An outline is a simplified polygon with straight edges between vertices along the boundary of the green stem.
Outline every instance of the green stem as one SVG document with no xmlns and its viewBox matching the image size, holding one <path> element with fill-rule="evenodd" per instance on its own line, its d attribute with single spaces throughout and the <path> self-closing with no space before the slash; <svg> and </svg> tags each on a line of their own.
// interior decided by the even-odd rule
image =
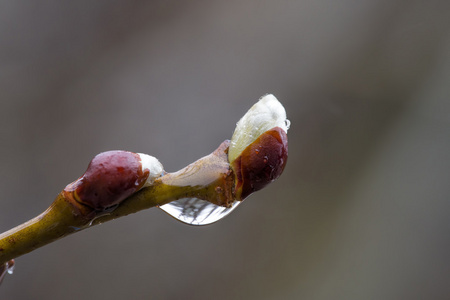
<svg viewBox="0 0 450 300">
<path fill-rule="evenodd" d="M 156 179 L 151 186 L 144 188 L 130 196 L 113 209 L 105 211 L 98 211 L 77 201 L 67 192 L 63 190 L 48 209 L 38 216 L 0 235 L 0 266 L 13 259 L 66 236 L 93 226 L 152 207 L 163 205 L 180 198 L 195 197 L 210 201 L 217 204 L 226 206 L 234 200 L 232 192 L 233 188 L 233 175 L 230 170 L 227 158 L 228 141 L 225 141 L 217 150 L 183 169 L 175 173 L 168 173 Z"/>
<path fill-rule="evenodd" d="M 110 212 L 100 212 L 68 199 L 63 192 L 59 194 L 50 207 L 40 215 L 0 235 L 0 266 L 11 259 L 18 257 L 73 233 L 138 211 L 167 203 L 193 193 L 197 193 L 197 188 L 165 185 L 159 180 L 151 187 L 145 188 L 129 197 L 114 210 Z"/>
<path fill-rule="evenodd" d="M 67 202 L 62 192 L 47 210 L 38 216 L 25 223 L 18 226 L 0 235 L 0 265 L 11 259 L 29 252 L 33 250 L 76 231 L 76 230 L 84 225 L 87 221 L 86 217 L 81 217 L 85 211 L 82 211 L 83 207 L 76 207 Z"/>
</svg>

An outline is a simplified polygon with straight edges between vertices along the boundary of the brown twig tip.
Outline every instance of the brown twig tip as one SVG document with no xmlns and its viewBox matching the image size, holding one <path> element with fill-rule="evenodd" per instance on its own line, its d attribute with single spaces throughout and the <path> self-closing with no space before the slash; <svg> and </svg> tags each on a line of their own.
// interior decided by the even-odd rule
<svg viewBox="0 0 450 300">
<path fill-rule="evenodd" d="M 64 191 L 72 194 L 75 200 L 96 210 L 103 210 L 116 205 L 143 187 L 149 175 L 149 170 L 142 168 L 141 157 L 136 153 L 125 151 L 109 151 L 98 154 L 94 157 L 90 163 L 86 171 L 80 178 L 66 186 Z"/>
</svg>

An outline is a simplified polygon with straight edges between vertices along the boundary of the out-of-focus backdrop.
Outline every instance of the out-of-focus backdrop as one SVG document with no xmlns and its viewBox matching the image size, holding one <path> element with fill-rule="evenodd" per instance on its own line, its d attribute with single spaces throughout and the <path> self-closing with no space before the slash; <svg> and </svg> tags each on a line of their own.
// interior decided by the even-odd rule
<svg viewBox="0 0 450 300">
<path fill-rule="evenodd" d="M 212 226 L 190 227 L 177 222 L 158 209 L 151 209 L 75 234 L 17 259 L 15 274 L 6 277 L 0 289 L 0 299 L 399 299 L 449 299 L 450 291 L 450 1 L 368 1 L 145 1 L 95 1 L 1 1 L 0 6 L 0 231 L 8 230 L 45 210 L 60 190 L 83 173 L 92 156 L 104 150 L 123 149 L 157 156 L 168 171 L 174 171 L 215 149 L 225 139 L 230 138 L 236 122 L 264 93 L 273 93 L 284 105 L 292 124 L 289 133 L 289 160 L 284 174 L 275 183 L 248 198 L 234 213 Z"/>
</svg>

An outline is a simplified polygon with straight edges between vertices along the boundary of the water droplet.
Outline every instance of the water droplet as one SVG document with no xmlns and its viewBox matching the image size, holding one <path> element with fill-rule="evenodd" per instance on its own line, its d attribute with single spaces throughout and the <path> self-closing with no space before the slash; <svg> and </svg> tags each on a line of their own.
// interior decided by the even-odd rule
<svg viewBox="0 0 450 300">
<path fill-rule="evenodd" d="M 13 274 L 15 266 L 14 260 L 11 260 L 6 263 L 6 267 L 8 274 Z"/>
<path fill-rule="evenodd" d="M 224 207 L 213 204 L 207 201 L 195 198 L 183 198 L 158 207 L 174 218 L 184 223 L 191 225 L 207 225 L 218 221 L 232 212 L 242 201 L 235 201 L 231 207 L 229 208 Z"/>
<path fill-rule="evenodd" d="M 88 227 L 92 226 L 92 225 L 95 220 L 104 216 L 110 215 L 119 205 L 120 204 L 117 204 L 106 208 L 102 211 L 97 213 L 97 215 L 91 220 L 87 226 Z"/>
<path fill-rule="evenodd" d="M 268 162 L 268 156 L 264 156 L 263 161 L 266 165 Z"/>
<path fill-rule="evenodd" d="M 289 129 L 291 124 L 290 120 L 286 119 L 285 122 L 285 123 L 287 130 Z"/>
<path fill-rule="evenodd" d="M 0 284 L 1 284 L 6 274 L 6 273 L 11 274 L 13 273 L 14 267 L 14 259 L 11 260 L 5 263 L 0 265 Z"/>
</svg>

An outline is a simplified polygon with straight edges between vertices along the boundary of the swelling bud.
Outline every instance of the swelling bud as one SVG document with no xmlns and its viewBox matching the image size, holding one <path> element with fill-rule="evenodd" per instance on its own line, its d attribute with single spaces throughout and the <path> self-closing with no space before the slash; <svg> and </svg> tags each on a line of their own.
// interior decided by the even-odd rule
<svg viewBox="0 0 450 300">
<path fill-rule="evenodd" d="M 93 158 L 84 174 L 74 182 L 66 186 L 64 192 L 78 202 L 100 211 L 116 205 L 145 186 L 151 185 L 154 179 L 160 176 L 163 172 L 163 167 L 156 158 L 145 154 L 141 154 L 125 151 L 109 151 L 98 154 Z"/>
<path fill-rule="evenodd" d="M 250 109 L 238 123 L 232 138 L 228 157 L 231 167 L 235 175 L 235 186 L 234 193 L 237 200 L 243 200 L 252 193 L 261 189 L 279 177 L 283 171 L 287 161 L 288 153 L 288 146 L 287 131 L 289 127 L 289 122 L 286 118 L 286 113 L 284 108 L 278 100 L 272 95 L 267 95 L 263 97 L 254 105 Z"/>
</svg>

